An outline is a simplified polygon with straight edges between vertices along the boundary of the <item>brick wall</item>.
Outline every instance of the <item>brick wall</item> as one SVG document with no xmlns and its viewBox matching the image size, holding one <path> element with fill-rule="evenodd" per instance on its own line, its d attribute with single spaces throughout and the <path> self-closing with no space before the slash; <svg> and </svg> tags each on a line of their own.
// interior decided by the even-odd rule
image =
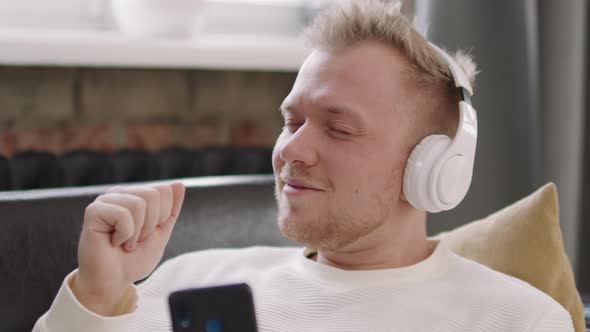
<svg viewBox="0 0 590 332">
<path fill-rule="evenodd" d="M 139 148 L 155 151 L 169 146 L 200 147 L 211 145 L 247 145 L 272 146 L 281 126 L 281 119 L 278 108 L 282 100 L 289 92 L 296 73 L 198 70 L 170 70 L 16 67 L 0 67 L 0 154 L 10 156 L 19 151 L 30 150 L 49 151 L 58 154 L 69 150 L 86 148 L 103 151 L 110 151 L 123 148 Z"/>
</svg>

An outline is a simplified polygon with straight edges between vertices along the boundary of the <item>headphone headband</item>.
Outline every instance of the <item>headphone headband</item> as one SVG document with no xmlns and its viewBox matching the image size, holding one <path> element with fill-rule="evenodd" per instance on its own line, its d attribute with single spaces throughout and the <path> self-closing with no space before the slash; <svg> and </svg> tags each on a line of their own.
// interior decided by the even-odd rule
<svg viewBox="0 0 590 332">
<path fill-rule="evenodd" d="M 452 57 L 451 57 L 443 50 L 434 44 L 429 41 L 429 44 L 443 59 L 446 63 L 453 77 L 456 87 L 461 88 L 465 90 L 469 93 L 469 97 L 473 95 L 473 90 L 468 78 L 464 72 L 455 61 Z"/>
</svg>

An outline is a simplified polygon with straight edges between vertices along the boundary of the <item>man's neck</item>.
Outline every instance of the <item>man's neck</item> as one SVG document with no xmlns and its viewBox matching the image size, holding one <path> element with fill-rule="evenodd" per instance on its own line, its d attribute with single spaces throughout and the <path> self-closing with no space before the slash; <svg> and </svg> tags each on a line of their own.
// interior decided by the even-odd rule
<svg viewBox="0 0 590 332">
<path fill-rule="evenodd" d="M 434 249 L 432 245 L 426 238 L 426 213 L 414 210 L 387 222 L 370 234 L 343 248 L 332 251 L 319 251 L 316 257 L 317 262 L 342 269 L 349 270 L 367 270 L 397 268 L 413 265 L 428 258 Z"/>
</svg>

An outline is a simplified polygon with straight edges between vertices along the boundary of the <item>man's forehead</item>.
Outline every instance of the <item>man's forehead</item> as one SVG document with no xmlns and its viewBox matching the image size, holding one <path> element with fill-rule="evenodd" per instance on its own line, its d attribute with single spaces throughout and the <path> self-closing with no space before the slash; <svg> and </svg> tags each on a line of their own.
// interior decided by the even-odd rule
<svg viewBox="0 0 590 332">
<path fill-rule="evenodd" d="M 358 103 L 362 105 L 370 105 L 376 103 L 391 103 L 397 96 L 403 86 L 401 75 L 406 65 L 399 60 L 389 47 L 374 43 L 365 44 L 339 51 L 314 50 L 305 61 L 300 70 L 292 92 L 285 101 L 284 106 L 298 103 L 302 97 L 311 102 L 326 100 L 339 100 L 346 103 Z"/>
<path fill-rule="evenodd" d="M 334 75 L 349 76 L 350 78 L 367 76 L 378 77 L 395 77 L 404 73 L 408 68 L 409 62 L 400 50 L 379 42 L 364 42 L 355 45 L 340 49 L 334 50 L 325 50 L 319 49 L 313 50 L 305 61 L 301 68 L 300 73 L 305 75 L 313 73 L 318 74 L 329 74 Z"/>
</svg>

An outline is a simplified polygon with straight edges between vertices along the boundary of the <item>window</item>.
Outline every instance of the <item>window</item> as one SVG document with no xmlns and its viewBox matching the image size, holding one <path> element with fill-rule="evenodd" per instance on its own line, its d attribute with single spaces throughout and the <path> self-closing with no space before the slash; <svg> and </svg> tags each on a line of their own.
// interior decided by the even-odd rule
<svg viewBox="0 0 590 332">
<path fill-rule="evenodd" d="M 203 27 L 204 33 L 221 34 L 251 34 L 292 35 L 297 34 L 319 8 L 333 0 L 208 0 L 205 5 L 204 14 L 206 23 Z M 48 1 L 26 0 L 0 0 L 0 29 L 24 28 L 29 29 L 55 29 L 114 30 L 118 29 L 112 14 L 111 2 L 119 0 L 58 0 Z M 167 6 L 174 6 L 174 0 L 161 0 Z M 154 3 L 145 1 L 145 4 Z"/>
</svg>

